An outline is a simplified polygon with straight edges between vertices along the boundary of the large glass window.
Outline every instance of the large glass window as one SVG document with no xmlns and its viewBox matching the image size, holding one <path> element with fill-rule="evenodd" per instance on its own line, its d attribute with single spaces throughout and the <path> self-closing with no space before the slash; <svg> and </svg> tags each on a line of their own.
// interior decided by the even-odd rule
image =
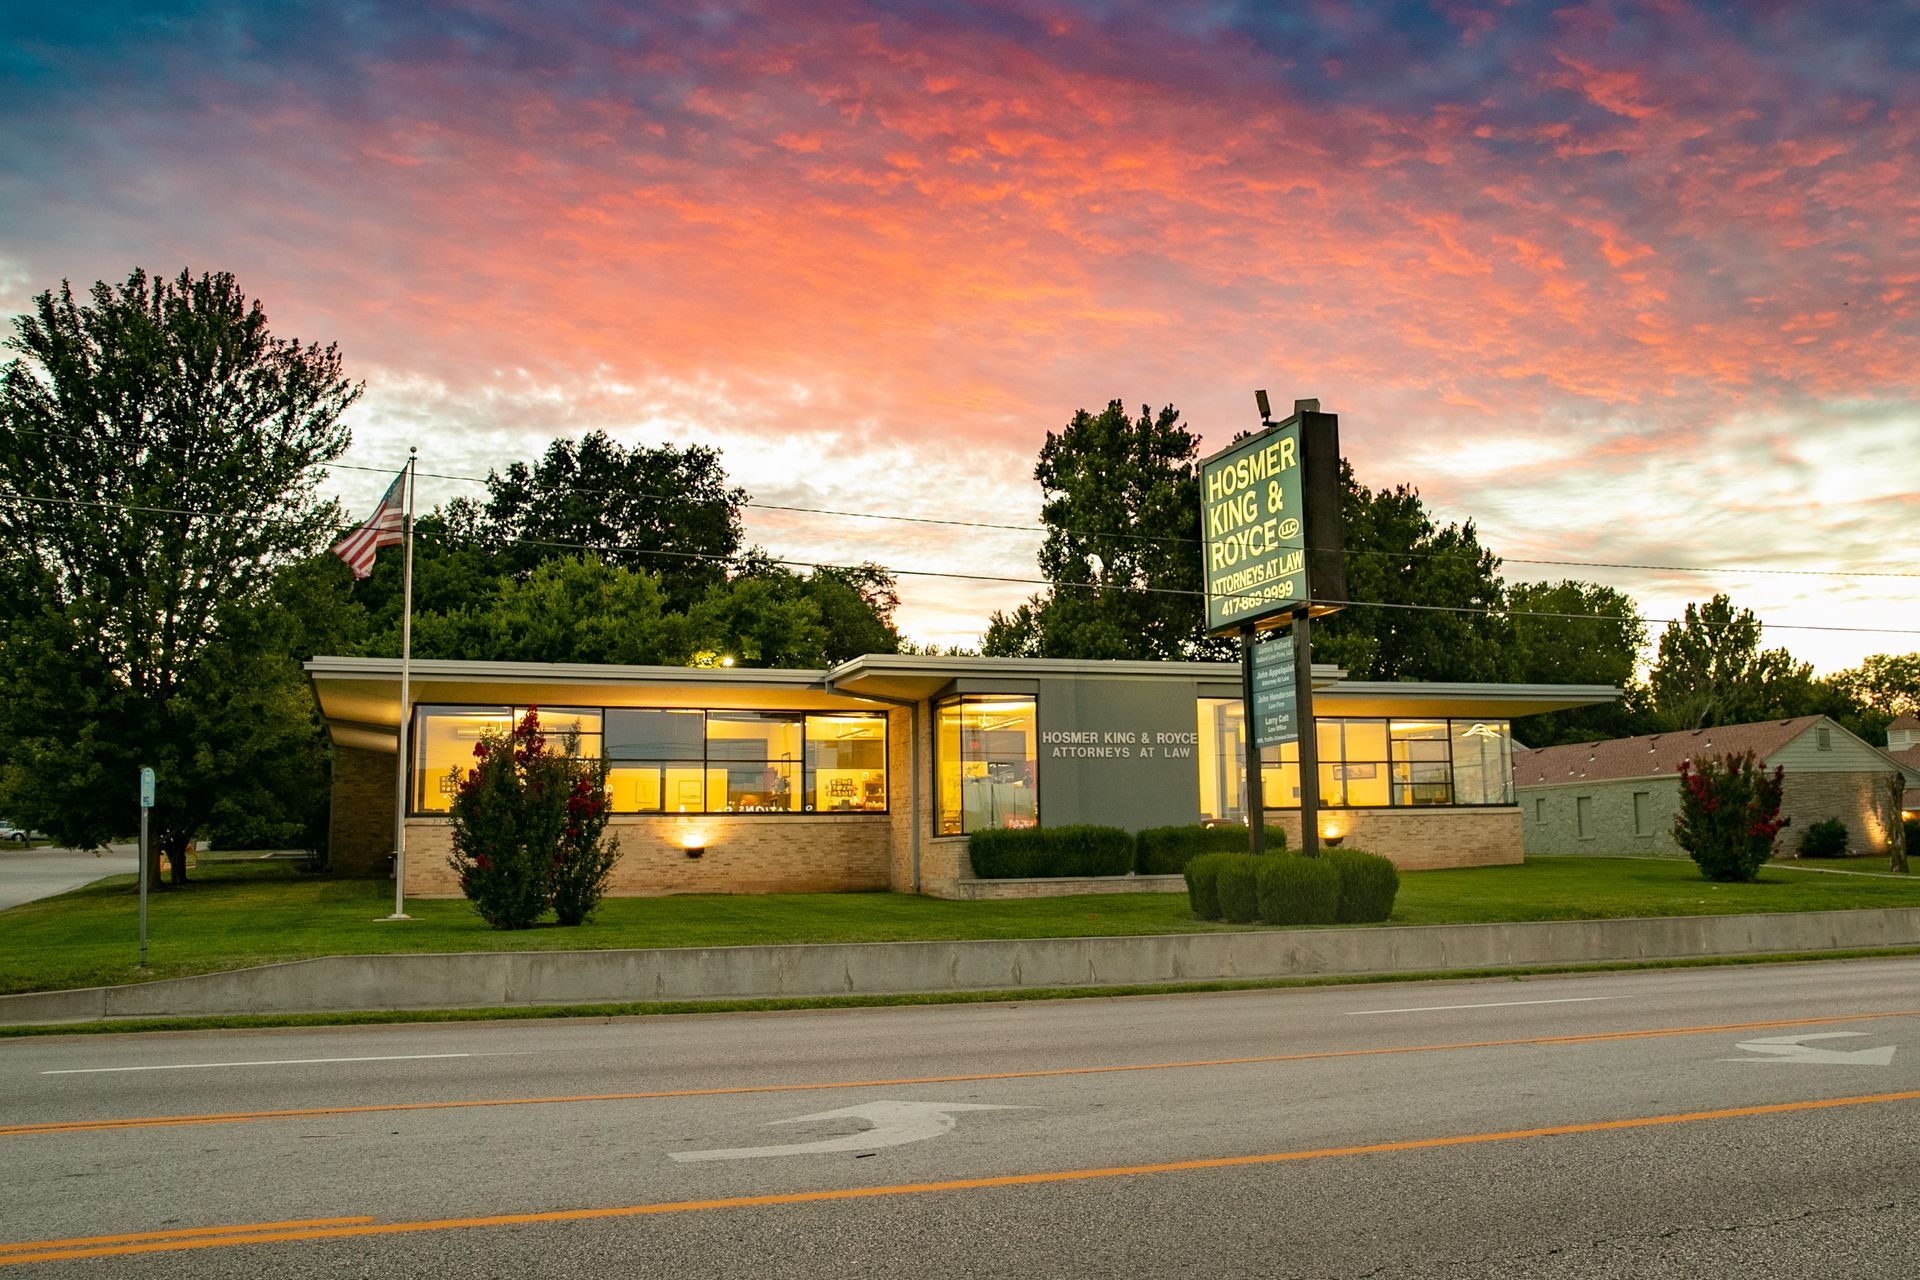
<svg viewBox="0 0 1920 1280">
<path fill-rule="evenodd" d="M 1476 722 L 1452 721 L 1450 727 L 1452 738 L 1452 763 L 1454 803 L 1465 805 L 1496 805 L 1514 803 L 1511 734 L 1507 722 Z"/>
<path fill-rule="evenodd" d="M 886 809 L 886 737 L 884 717 L 871 714 L 808 716 L 805 728 L 806 801 L 815 811 L 882 811 Z"/>
<path fill-rule="evenodd" d="M 802 716 L 778 713 L 718 711 L 707 713 L 708 810 L 712 812 L 773 812 L 796 811 L 802 806 L 800 793 L 803 729 Z"/>
<path fill-rule="evenodd" d="M 505 734 L 528 713 L 527 707 L 487 706 L 417 708 L 413 732 L 413 808 L 420 812 L 447 812 L 461 780 L 474 764 L 473 750 L 484 734 Z M 597 758 L 601 750 L 599 710 L 539 707 L 536 719 L 544 735 L 557 747 L 570 729 L 577 734 L 575 752 L 584 757 Z"/>
<path fill-rule="evenodd" d="M 1324 808 L 1430 805 L 1497 805 L 1513 803 L 1510 729 L 1505 721 L 1391 720 L 1380 718 L 1317 718 L 1320 802 Z M 1246 798 L 1244 719 L 1239 699 L 1205 698 L 1198 700 L 1200 808 L 1203 819 L 1245 820 Z M 1290 744 L 1261 751 L 1264 798 L 1269 809 L 1298 808 L 1300 799 L 1298 746 Z"/>
<path fill-rule="evenodd" d="M 615 813 L 703 813 L 884 812 L 888 809 L 886 713 L 815 714 L 687 709 L 585 709 L 541 707 L 540 724 L 553 742 L 572 729 L 580 756 L 605 760 L 611 801 Z M 415 812 L 446 812 L 481 734 L 506 732 L 525 707 L 425 707 L 416 709 L 414 799 Z"/>
<path fill-rule="evenodd" d="M 967 695 L 939 703 L 936 728 L 937 830 L 947 836 L 994 828 L 1035 826 L 1038 821 L 1036 703 L 1030 696 Z"/>
<path fill-rule="evenodd" d="M 655 710 L 608 709 L 604 722 L 610 799 L 615 812 L 702 812 L 705 808 L 705 713 L 698 710 Z"/>
</svg>

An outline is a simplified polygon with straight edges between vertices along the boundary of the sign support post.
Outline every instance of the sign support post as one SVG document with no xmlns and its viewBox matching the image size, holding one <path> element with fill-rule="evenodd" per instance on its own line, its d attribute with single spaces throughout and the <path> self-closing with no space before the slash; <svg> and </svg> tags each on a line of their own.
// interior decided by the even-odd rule
<svg viewBox="0 0 1920 1280">
<path fill-rule="evenodd" d="M 1243 721 L 1246 743 L 1247 807 L 1252 853 L 1257 856 L 1265 853 L 1265 808 L 1264 783 L 1257 729 L 1254 667 L 1255 627 L 1250 621 L 1240 627 L 1242 655 Z"/>
<path fill-rule="evenodd" d="M 1292 643 L 1295 647 L 1296 676 L 1295 685 L 1296 721 L 1299 728 L 1298 745 L 1301 815 L 1301 854 L 1312 858 L 1319 853 L 1318 813 L 1319 803 L 1317 733 L 1312 707 L 1311 650 L 1311 613 L 1304 605 L 1294 611 Z"/>
<path fill-rule="evenodd" d="M 151 872 L 150 861 L 149 816 L 155 800 L 155 777 L 153 769 L 144 767 L 140 771 L 140 829 L 139 848 L 140 866 L 138 878 L 139 892 L 139 940 L 138 967 L 147 968 L 148 932 L 148 880 Z"/>
</svg>

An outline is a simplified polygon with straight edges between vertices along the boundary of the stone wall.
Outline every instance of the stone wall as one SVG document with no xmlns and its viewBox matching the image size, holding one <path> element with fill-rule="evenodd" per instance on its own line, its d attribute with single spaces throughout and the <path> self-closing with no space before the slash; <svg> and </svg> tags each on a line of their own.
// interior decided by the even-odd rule
<svg viewBox="0 0 1920 1280">
<path fill-rule="evenodd" d="M 608 830 L 620 839 L 621 856 L 608 887 L 611 896 L 655 896 L 684 893 L 773 893 L 869 890 L 889 888 L 889 816 L 875 815 L 688 815 L 615 817 Z M 447 861 L 451 851 L 451 824 L 441 818 L 409 818 L 406 891 L 409 897 L 460 897 L 457 881 Z M 704 849 L 698 858 L 687 856 L 688 844 Z"/>
<path fill-rule="evenodd" d="M 1534 855 L 1683 856 L 1671 833 L 1679 802 L 1678 778 L 1666 776 L 1522 788 L 1519 797 L 1525 851 Z M 1579 799 L 1587 799 L 1587 824 L 1583 832 L 1579 819 Z M 1643 794 L 1640 823 L 1636 825 L 1635 794 Z"/>
<path fill-rule="evenodd" d="M 390 860 L 393 847 L 396 776 L 394 753 L 335 745 L 333 752 L 333 782 L 330 802 L 328 856 L 333 873 L 344 877 L 383 878 L 391 875 Z"/>
</svg>

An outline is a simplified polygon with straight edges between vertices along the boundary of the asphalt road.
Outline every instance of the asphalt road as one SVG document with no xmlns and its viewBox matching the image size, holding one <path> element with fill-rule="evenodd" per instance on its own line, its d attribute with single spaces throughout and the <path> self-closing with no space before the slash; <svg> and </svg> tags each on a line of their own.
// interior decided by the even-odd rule
<svg viewBox="0 0 1920 1280">
<path fill-rule="evenodd" d="M 46 847 L 0 851 L 0 910 L 72 890 L 109 876 L 134 873 L 138 867 L 138 851 L 136 845 L 114 845 L 99 853 Z"/>
<path fill-rule="evenodd" d="M 1920 1276 L 1920 959 L 1073 1002 L 705 1017 L 0 1041 L 0 1267 L 49 1276 L 832 1276 L 1741 1277 Z"/>
</svg>

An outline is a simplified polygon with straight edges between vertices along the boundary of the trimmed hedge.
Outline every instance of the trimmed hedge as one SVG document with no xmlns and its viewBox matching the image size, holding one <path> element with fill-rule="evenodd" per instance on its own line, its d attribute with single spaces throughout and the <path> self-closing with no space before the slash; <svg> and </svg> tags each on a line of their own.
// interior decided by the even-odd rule
<svg viewBox="0 0 1920 1280">
<path fill-rule="evenodd" d="M 1090 825 L 1001 829 L 976 832 L 969 837 L 968 849 L 975 876 L 985 879 L 1111 876 L 1126 875 L 1133 867 L 1135 838 L 1123 829 Z"/>
<path fill-rule="evenodd" d="M 1135 870 L 1142 875 L 1182 873 L 1191 860 L 1204 854 L 1220 852 L 1249 852 L 1249 832 L 1245 826 L 1215 826 L 1185 825 L 1146 829 L 1139 832 L 1136 838 Z M 1287 847 L 1287 837 L 1284 828 L 1268 827 L 1265 832 L 1269 854 L 1283 852 Z"/>
<path fill-rule="evenodd" d="M 1339 882 L 1339 905 L 1337 920 L 1341 923 L 1378 922 L 1389 920 L 1399 884 L 1398 871 L 1390 859 L 1361 851 L 1342 849 L 1326 851 L 1321 858 L 1336 869 Z"/>
<path fill-rule="evenodd" d="M 1336 923 L 1341 901 L 1341 876 L 1336 864 L 1324 857 L 1283 856 L 1258 861 L 1257 896 L 1260 917 L 1268 923 L 1279 925 L 1311 925 Z"/>
<path fill-rule="evenodd" d="M 1197 917 L 1204 920 L 1220 919 L 1221 912 L 1217 891 L 1217 880 L 1220 868 L 1225 861 L 1239 855 L 1221 852 L 1201 854 L 1191 859 L 1184 869 L 1191 907 Z"/>
<path fill-rule="evenodd" d="M 1221 918 L 1232 923 L 1252 923 L 1260 918 L 1262 912 L 1257 880 L 1263 868 L 1268 864 L 1291 860 L 1284 857 L 1256 858 L 1250 853 L 1240 854 L 1223 854 L 1216 877 L 1216 890 Z"/>
<path fill-rule="evenodd" d="M 1843 822 L 1832 818 L 1810 824 L 1799 838 L 1797 852 L 1801 858 L 1841 857 L 1845 854 L 1849 841 L 1849 834 Z"/>
</svg>

